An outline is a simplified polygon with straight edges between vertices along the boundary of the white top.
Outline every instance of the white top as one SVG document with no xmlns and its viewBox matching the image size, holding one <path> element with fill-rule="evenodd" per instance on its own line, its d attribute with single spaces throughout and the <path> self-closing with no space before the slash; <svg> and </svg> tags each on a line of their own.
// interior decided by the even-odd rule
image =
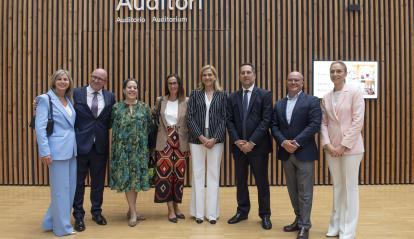
<svg viewBox="0 0 414 239">
<path fill-rule="evenodd" d="M 169 101 L 168 99 L 165 110 L 165 118 L 168 125 L 169 126 L 176 125 L 178 120 L 178 100 L 173 101 Z"/>
<path fill-rule="evenodd" d="M 98 97 L 98 111 L 97 116 L 99 116 L 99 115 L 102 111 L 105 106 L 105 102 L 103 97 L 102 88 L 99 92 L 98 90 L 97 99 Z M 89 107 L 90 109 L 92 106 L 92 101 L 94 96 L 94 92 L 95 92 L 89 85 L 87 88 L 87 104 Z"/>
<path fill-rule="evenodd" d="M 206 113 L 205 128 L 207 128 L 208 130 L 209 126 L 209 111 L 211 103 L 211 100 L 209 100 L 207 95 L 205 92 L 205 99 L 206 109 Z"/>
<path fill-rule="evenodd" d="M 64 108 L 70 117 L 72 117 L 73 112 L 72 111 L 70 107 L 69 108 L 69 104 L 68 103 L 65 107 L 64 105 Z"/>
</svg>

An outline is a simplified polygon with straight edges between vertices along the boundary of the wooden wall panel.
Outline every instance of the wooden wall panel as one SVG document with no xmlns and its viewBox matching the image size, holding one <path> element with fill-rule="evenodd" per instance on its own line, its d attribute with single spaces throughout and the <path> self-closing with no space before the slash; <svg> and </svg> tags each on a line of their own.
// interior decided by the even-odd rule
<svg viewBox="0 0 414 239">
<path fill-rule="evenodd" d="M 71 72 L 76 86 L 86 85 L 93 69 L 101 66 L 109 71 L 109 80 L 106 87 L 117 95 L 119 101 L 122 96 L 121 82 L 129 77 L 140 80 L 140 99 L 153 106 L 157 96 L 164 94 L 164 77 L 171 73 L 178 73 L 182 78 L 188 95 L 199 84 L 199 69 L 206 64 L 216 65 L 220 81 L 226 91 L 231 92 L 239 90 L 238 68 L 241 63 L 251 61 L 257 66 L 257 85 L 272 91 L 274 103 L 286 95 L 286 75 L 293 70 L 300 70 L 305 76 L 305 92 L 313 93 L 313 60 L 336 60 L 379 61 L 379 99 L 366 100 L 366 114 L 363 132 L 366 149 L 365 157 L 361 164 L 360 184 L 397 184 L 414 183 L 413 151 L 414 143 L 413 137 L 414 43 L 414 3 L 409 0 L 315 0 L 311 1 L 301 0 L 247 0 L 243 1 L 229 0 L 194 1 L 193 10 L 187 10 L 130 11 L 125 8 L 115 12 L 118 1 L 46 0 L 0 1 L 0 86 L 1 92 L 0 101 L 0 185 L 48 185 L 48 172 L 38 159 L 34 132 L 27 126 L 33 112 L 32 101 L 35 96 L 48 90 L 48 78 L 57 68 L 66 68 Z M 229 186 L 235 184 L 232 156 L 226 143 L 222 162 L 221 185 Z M 269 162 L 269 178 L 272 185 L 285 185 L 281 163 L 276 160 L 274 149 Z M 331 184 L 326 160 L 320 151 L 321 159 L 315 163 L 315 184 Z M 188 22 L 170 23 L 155 23 L 151 18 L 164 16 L 186 18 Z M 145 19 L 145 23 L 117 23 L 117 17 L 129 17 Z M 348 11 L 349 4 L 360 4 L 360 11 Z M 249 182 L 254 185 L 254 179 L 250 176 Z"/>
</svg>

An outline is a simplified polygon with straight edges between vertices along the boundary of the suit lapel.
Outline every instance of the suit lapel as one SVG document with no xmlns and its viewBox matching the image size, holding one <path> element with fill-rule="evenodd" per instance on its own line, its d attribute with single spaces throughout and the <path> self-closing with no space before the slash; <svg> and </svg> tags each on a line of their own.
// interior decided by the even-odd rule
<svg viewBox="0 0 414 239">
<path fill-rule="evenodd" d="M 168 125 L 165 119 L 165 112 L 164 114 L 165 110 L 167 101 L 166 97 L 163 96 L 161 99 L 160 117 L 160 119 L 161 119 L 164 126 L 166 127 Z M 164 117 L 161 116 L 164 115 Z"/>
<path fill-rule="evenodd" d="M 240 119 L 243 120 L 243 108 L 242 104 L 243 98 L 243 90 L 239 90 L 237 93 L 237 104 L 239 109 Z"/>
<path fill-rule="evenodd" d="M 283 111 L 281 112 L 283 116 L 283 119 L 286 124 L 288 124 L 287 119 L 286 111 L 287 105 L 287 97 L 285 97 L 284 99 L 283 97 L 282 104 L 281 110 Z"/>
<path fill-rule="evenodd" d="M 334 98 L 333 93 L 334 91 L 332 90 L 327 96 L 326 100 L 328 101 L 324 103 L 326 103 L 329 104 L 325 107 L 327 108 L 327 113 L 332 112 L 334 118 L 338 121 L 339 121 L 334 104 L 333 103 L 333 96 Z M 330 109 L 328 108 L 332 109 L 333 110 L 328 110 Z"/>
<path fill-rule="evenodd" d="M 98 116 L 98 119 L 102 114 L 103 116 L 104 111 L 106 110 L 108 105 L 110 105 L 110 98 L 108 92 L 106 90 L 102 89 L 102 93 L 104 100 L 104 106 L 101 112 Z"/>
<path fill-rule="evenodd" d="M 303 99 L 304 95 L 303 91 L 302 93 L 301 91 L 300 95 L 299 95 L 294 107 L 292 111 L 291 119 L 290 122 L 292 123 L 294 119 L 295 115 L 296 112 L 298 107 L 301 103 Z"/>
<path fill-rule="evenodd" d="M 69 116 L 66 110 L 63 105 L 53 91 L 49 91 L 48 95 L 50 95 L 53 107 L 55 107 L 63 114 L 65 118 L 68 122 L 69 124 L 73 125 L 72 119 L 73 118 Z M 69 99 L 67 99 L 66 97 L 66 99 L 69 105 L 70 103 Z M 72 111 L 72 107 L 70 105 L 71 109 Z"/>
<path fill-rule="evenodd" d="M 92 117 L 94 117 L 92 112 L 88 104 L 87 103 L 87 86 L 86 86 L 82 88 L 81 89 L 81 102 L 87 107 L 85 107 L 87 111 L 90 115 Z"/>
<path fill-rule="evenodd" d="M 72 111 L 72 116 L 70 117 L 71 121 L 71 125 L 74 126 L 76 117 L 76 113 L 74 108 L 71 102 L 68 100 L 68 104 L 70 108 Z"/>
<path fill-rule="evenodd" d="M 347 88 L 346 84 L 345 84 L 342 91 L 342 94 L 339 95 L 335 109 L 335 113 L 337 118 L 338 118 L 338 114 L 337 113 L 340 108 L 341 108 L 344 101 L 347 97 L 348 92 L 348 88 Z"/>
<path fill-rule="evenodd" d="M 81 102 L 87 105 L 87 87 L 82 87 L 81 90 Z"/>
<path fill-rule="evenodd" d="M 251 95 L 249 102 L 248 108 L 247 115 L 250 114 L 251 111 L 257 96 L 257 89 L 258 88 L 254 87 L 252 92 Z"/>
</svg>

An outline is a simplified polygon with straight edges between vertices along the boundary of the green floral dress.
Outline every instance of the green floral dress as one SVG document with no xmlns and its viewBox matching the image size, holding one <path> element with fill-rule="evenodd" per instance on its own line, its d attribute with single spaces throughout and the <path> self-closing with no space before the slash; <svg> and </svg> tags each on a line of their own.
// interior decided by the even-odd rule
<svg viewBox="0 0 414 239">
<path fill-rule="evenodd" d="M 150 189 L 148 171 L 148 130 L 151 124 L 150 109 L 145 103 L 138 101 L 136 105 L 129 106 L 123 102 L 118 102 L 113 106 L 112 115 L 112 140 L 110 170 L 109 184 L 110 188 L 119 192 L 127 192 L 133 190 L 138 191 Z"/>
</svg>

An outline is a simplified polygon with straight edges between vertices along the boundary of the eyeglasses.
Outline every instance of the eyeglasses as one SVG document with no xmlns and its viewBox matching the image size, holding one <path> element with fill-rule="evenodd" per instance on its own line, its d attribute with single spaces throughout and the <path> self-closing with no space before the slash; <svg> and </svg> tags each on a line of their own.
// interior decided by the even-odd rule
<svg viewBox="0 0 414 239">
<path fill-rule="evenodd" d="M 301 81 L 301 79 L 288 79 L 287 82 L 290 83 L 297 83 Z"/>
<path fill-rule="evenodd" d="M 99 77 L 95 75 L 92 75 L 92 77 L 95 81 L 99 81 L 104 82 L 106 81 L 106 79 Z"/>
</svg>

